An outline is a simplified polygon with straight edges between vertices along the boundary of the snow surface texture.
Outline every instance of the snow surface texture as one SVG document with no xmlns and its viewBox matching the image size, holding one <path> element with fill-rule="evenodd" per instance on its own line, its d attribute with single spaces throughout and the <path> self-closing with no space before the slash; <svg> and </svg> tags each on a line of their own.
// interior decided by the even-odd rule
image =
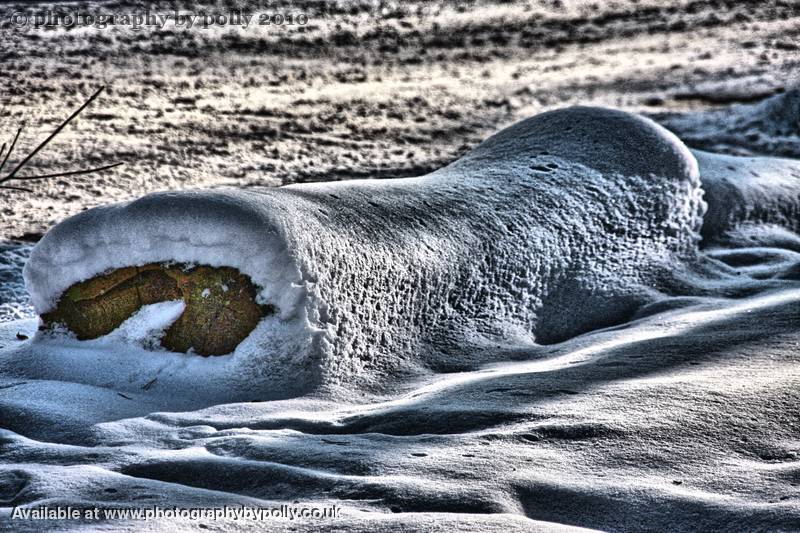
<svg viewBox="0 0 800 533">
<path fill-rule="evenodd" d="M 794 88 L 783 94 L 762 101 L 756 104 L 741 104 L 719 109 L 714 109 L 700 113 L 677 114 L 665 113 L 653 115 L 663 124 L 672 130 L 681 132 L 681 138 L 690 145 L 716 152 L 725 152 L 737 155 L 766 154 L 796 158 L 800 156 L 800 88 Z"/>
<path fill-rule="evenodd" d="M 0 243 L 0 322 L 36 316 L 30 304 L 22 275 L 22 268 L 30 253 L 31 245 L 12 243 Z"/>
<path fill-rule="evenodd" d="M 64 523 L 10 523 L 13 505 L 216 506 L 231 503 L 263 506 L 294 501 L 341 504 L 343 517 L 323 525 L 350 531 L 395 529 L 550 530 L 559 524 L 624 531 L 794 529 L 800 521 L 800 432 L 797 360 L 800 238 L 796 235 L 799 183 L 795 161 L 690 152 L 676 137 L 645 119 L 615 111 L 573 108 L 534 117 L 502 131 L 450 166 L 421 178 L 290 186 L 274 190 L 167 193 L 81 213 L 52 230 L 32 252 L 25 274 L 37 312 L 46 311 L 65 287 L 110 268 L 167 259 L 237 267 L 263 288 L 261 298 L 277 307 L 230 356 L 207 358 L 154 351 L 152 339 L 180 313 L 180 302 L 145 307 L 108 338 L 81 342 L 56 334 L 19 342 L 16 332 L 35 335 L 35 319 L 0 324 L 1 495 L 9 528 L 64 529 Z M 85 529 L 191 530 L 199 524 L 187 522 L 85 522 Z M 275 526 L 315 531 L 319 522 L 277 522 Z M 210 522 L 207 529 L 243 529 L 256 524 Z"/>
</svg>

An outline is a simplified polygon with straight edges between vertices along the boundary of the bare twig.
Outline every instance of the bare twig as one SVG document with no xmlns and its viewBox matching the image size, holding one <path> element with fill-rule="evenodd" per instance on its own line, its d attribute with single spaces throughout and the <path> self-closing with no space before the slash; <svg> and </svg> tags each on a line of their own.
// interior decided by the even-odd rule
<svg viewBox="0 0 800 533">
<path fill-rule="evenodd" d="M 118 162 L 113 164 L 88 169 L 55 173 L 49 174 L 30 176 L 17 176 L 12 179 L 19 180 L 36 180 L 67 176 L 85 174 L 97 172 L 119 166 L 123 164 L 123 162 Z"/>
<path fill-rule="evenodd" d="M 159 377 L 156 377 L 154 378 L 141 387 L 142 389 L 147 391 L 148 390 L 157 382 L 158 378 Z"/>
<path fill-rule="evenodd" d="M 93 95 L 64 121 L 41 143 L 10 172 L 9 175 L 2 179 L 0 182 L 12 179 L 20 169 L 24 167 L 37 153 L 45 146 L 71 121 L 99 95 L 103 91 L 104 87 L 100 87 Z"/>
<path fill-rule="evenodd" d="M 36 180 L 67 176 L 86 174 L 103 171 L 124 164 L 121 162 L 87 169 L 30 176 L 17 176 L 18 172 L 68 124 L 75 118 L 94 100 L 98 97 L 105 87 L 101 87 L 74 112 L 66 119 L 43 141 L 20 162 L 16 166 L 9 174 L 4 177 L 0 177 L 0 189 L 6 189 L 33 192 L 29 189 L 22 187 L 3 185 L 1 184 L 13 180 Z M 23 128 L 19 127 L 11 145 L 7 153 L 5 150 L 5 143 L 0 150 L 0 157 L 5 152 L 4 159 L 0 165 L 0 172 L 5 165 L 15 146 L 21 132 Z"/>
<path fill-rule="evenodd" d="M 4 185 L 0 185 L 0 189 L 14 190 L 28 192 L 32 193 L 35 192 L 31 189 L 23 187 L 13 186 Z"/>
<path fill-rule="evenodd" d="M 1 164 L 0 162 L 0 171 L 3 169 L 11 153 L 12 153 L 21 132 L 22 128 L 20 127 L 17 132 L 7 153 L 6 154 Z M 0 183 L 8 180 L 6 179 L 0 179 Z"/>
</svg>

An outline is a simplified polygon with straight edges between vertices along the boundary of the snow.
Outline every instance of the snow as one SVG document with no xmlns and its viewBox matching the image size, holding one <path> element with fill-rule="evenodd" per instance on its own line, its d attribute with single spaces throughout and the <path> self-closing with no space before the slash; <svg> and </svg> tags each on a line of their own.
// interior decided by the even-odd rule
<svg viewBox="0 0 800 533">
<path fill-rule="evenodd" d="M 518 520 L 521 515 L 545 522 L 588 525 L 603 530 L 625 529 L 637 515 L 670 530 L 682 528 L 688 510 L 697 510 L 690 523 L 704 529 L 745 524 L 771 529 L 790 529 L 799 517 L 797 488 L 790 484 L 797 461 L 796 430 L 786 421 L 796 400 L 796 304 L 800 288 L 733 301 L 709 298 L 615 328 L 591 333 L 555 346 L 517 349 L 513 361 L 491 367 L 429 377 L 384 398 L 336 400 L 308 396 L 282 401 L 192 405 L 158 384 L 147 390 L 137 387 L 118 395 L 115 389 L 68 382 L 15 377 L 4 368 L 0 402 L 5 412 L 15 412 L 3 437 L 4 475 L 16 475 L 10 499 L 19 503 L 43 502 L 26 494 L 42 494 L 51 505 L 85 500 L 101 506 L 153 505 L 218 506 L 233 502 L 262 506 L 286 500 L 336 502 L 345 508 L 337 527 L 376 528 L 397 509 L 406 515 L 403 522 L 446 519 L 425 513 L 444 512 L 470 530 L 481 530 L 480 520 L 500 512 L 499 520 Z M 745 348 L 765 335 L 771 340 L 755 351 Z M 160 524 L 114 523 L 125 530 Z M 315 524 L 291 523 L 303 531 Z M 536 524 L 511 522 L 513 529 Z"/>
<path fill-rule="evenodd" d="M 112 348 L 120 344 L 139 345 L 146 348 L 157 349 L 159 341 L 168 327 L 181 316 L 185 308 L 185 303 L 181 300 L 174 300 L 143 306 L 135 313 L 112 332 L 102 337 L 90 341 L 81 345 L 95 345 L 107 348 Z"/>
<path fill-rule="evenodd" d="M 547 530 L 575 525 L 606 530 L 657 529 L 792 529 L 800 520 L 798 462 L 797 302 L 800 297 L 797 162 L 771 157 L 738 157 L 689 150 L 676 136 L 646 119 L 598 108 L 571 108 L 534 117 L 503 130 L 451 165 L 420 178 L 351 181 L 265 189 L 166 192 L 86 211 L 53 228 L 34 248 L 23 274 L 37 312 L 48 310 L 67 286 L 112 268 L 167 260 L 238 268 L 259 286 L 259 299 L 276 307 L 230 355 L 209 358 L 166 352 L 154 341 L 182 311 L 181 301 L 144 307 L 109 336 L 89 341 L 38 332 L 35 318 L 0 323 L 0 456 L 4 506 L 50 504 L 218 506 L 230 503 L 262 506 L 294 500 L 343 506 L 339 527 L 350 530 L 388 530 L 392 527 Z M 118 529 L 193 527 L 193 523 L 114 523 Z M 278 526 L 310 530 L 319 524 L 297 522 Z"/>
<path fill-rule="evenodd" d="M 708 240 L 727 238 L 728 233 L 740 226 L 755 223 L 759 225 L 767 224 L 796 233 L 800 230 L 800 161 L 766 157 L 739 157 L 695 151 L 696 156 L 703 169 L 703 186 L 710 211 L 704 216 L 702 235 Z"/>
<path fill-rule="evenodd" d="M 267 318 L 232 355 L 231 372 L 247 375 L 246 394 L 280 398 L 321 387 L 379 386 L 386 376 L 458 368 L 471 363 L 440 349 L 442 339 L 476 347 L 511 342 L 552 342 L 619 321 L 658 295 L 652 288 L 670 276 L 676 262 L 694 255 L 704 208 L 695 158 L 675 136 L 649 120 L 618 111 L 577 107 L 536 116 L 502 131 L 453 164 L 421 178 L 352 181 L 263 189 L 156 193 L 128 203 L 114 204 L 85 211 L 55 226 L 35 247 L 23 273 L 36 311 L 48 312 L 66 287 L 111 269 L 156 262 L 173 261 L 233 267 L 248 275 L 260 289 L 258 300 L 275 306 L 278 314 Z M 244 394 L 238 384 L 230 390 L 230 400 Z M 568 311 L 580 301 L 584 313 Z"/>
<path fill-rule="evenodd" d="M 0 243 L 0 322 L 5 321 L 31 317 L 36 315 L 29 303 L 29 299 L 21 272 L 33 246 L 19 243 Z"/>
<path fill-rule="evenodd" d="M 719 152 L 742 156 L 759 155 L 770 155 L 795 158 L 800 158 L 800 135 L 797 130 L 800 119 L 800 88 L 794 87 L 783 93 L 763 100 L 754 104 L 739 104 L 700 112 L 679 114 L 673 113 L 665 113 L 654 115 L 658 121 L 673 131 L 679 132 L 682 139 L 692 146 L 713 152 Z"/>
</svg>

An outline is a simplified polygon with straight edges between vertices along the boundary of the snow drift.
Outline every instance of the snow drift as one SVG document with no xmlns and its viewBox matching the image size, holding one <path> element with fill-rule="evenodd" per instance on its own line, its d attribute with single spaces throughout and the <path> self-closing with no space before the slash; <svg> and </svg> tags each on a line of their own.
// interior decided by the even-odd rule
<svg viewBox="0 0 800 533">
<path fill-rule="evenodd" d="M 503 130 L 448 167 L 420 178 L 340 182 L 255 190 L 214 190 L 153 194 L 132 202 L 96 208 L 73 217 L 53 228 L 35 247 L 25 268 L 25 279 L 37 312 L 48 312 L 68 286 L 112 269 L 167 261 L 235 267 L 260 287 L 259 301 L 277 308 L 225 362 L 227 370 L 216 377 L 236 398 L 244 386 L 248 398 L 258 391 L 274 399 L 322 385 L 375 384 L 389 375 L 426 370 L 455 370 L 473 364 L 480 353 L 469 349 L 513 343 L 549 343 L 624 320 L 668 284 L 675 264 L 695 257 L 704 208 L 696 160 L 675 136 L 647 119 L 617 111 L 578 107 L 539 115 Z M 458 358 L 451 353 L 452 346 L 465 347 Z M 177 364 L 162 353 L 167 365 Z"/>
<path fill-rule="evenodd" d="M 653 116 L 657 121 L 671 130 L 679 133 L 680 138 L 691 146 L 705 150 L 742 156 L 765 155 L 800 158 L 800 87 L 796 87 L 753 104 L 739 104 L 690 113 L 661 113 Z"/>
<path fill-rule="evenodd" d="M 418 178 L 349 181 L 248 190 L 205 190 L 162 193 L 86 211 L 54 227 L 34 248 L 23 274 L 37 313 L 49 312 L 67 287 L 110 270 L 153 263 L 176 263 L 234 267 L 258 285 L 257 302 L 275 308 L 231 354 L 213 362 L 159 351 L 156 339 L 181 315 L 143 308 L 124 328 L 129 349 L 106 354 L 107 340 L 80 342 L 42 333 L 30 349 L 45 356 L 20 359 L 36 375 L 100 385 L 129 386 L 133 376 L 158 376 L 159 383 L 179 395 L 203 394 L 207 402 L 291 397 L 322 388 L 347 394 L 354 387 L 378 391 L 390 381 L 422 373 L 465 370 L 494 359 L 485 349 L 549 344 L 642 315 L 667 296 L 749 293 L 754 287 L 742 282 L 725 252 L 700 254 L 699 245 L 711 246 L 745 232 L 749 235 L 798 230 L 798 164 L 782 159 L 745 158 L 690 151 L 678 138 L 648 119 L 608 109 L 577 107 L 542 114 L 504 129 L 446 168 Z M 790 268 L 779 276 L 762 264 L 759 279 L 796 276 Z M 796 260 L 792 252 L 781 252 L 780 269 Z M 53 351 L 54 343 L 70 348 Z"/>
</svg>

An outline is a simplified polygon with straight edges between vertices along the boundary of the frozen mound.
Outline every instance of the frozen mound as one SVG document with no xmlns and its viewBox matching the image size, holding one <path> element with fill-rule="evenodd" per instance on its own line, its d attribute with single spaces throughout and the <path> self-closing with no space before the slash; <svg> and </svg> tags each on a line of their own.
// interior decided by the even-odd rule
<svg viewBox="0 0 800 533">
<path fill-rule="evenodd" d="M 276 189 L 192 191 L 152 194 L 132 202 L 91 209 L 58 224 L 35 247 L 23 273 L 37 313 L 49 313 L 68 287 L 114 269 L 168 262 L 235 268 L 258 286 L 257 303 L 275 308 L 232 353 L 213 362 L 187 361 L 186 356 L 150 352 L 145 362 L 138 356 L 93 358 L 106 372 L 76 374 L 75 361 L 100 340 L 78 343 L 59 365 L 50 354 L 49 367 L 60 369 L 59 379 L 107 383 L 124 366 L 126 376 L 148 364 L 163 384 L 183 389 L 201 383 L 210 398 L 281 398 L 325 386 L 372 385 L 410 373 L 464 369 L 486 359 L 482 347 L 556 342 L 586 331 L 625 320 L 669 285 L 676 264 L 695 258 L 704 208 L 695 158 L 675 136 L 646 118 L 606 109 L 577 107 L 538 115 L 503 130 L 454 163 L 431 174 L 416 178 L 295 185 Z M 145 329 L 149 337 L 170 325 L 164 313 L 152 312 L 161 322 Z M 41 334 L 34 346 L 66 341 Z"/>
<path fill-rule="evenodd" d="M 754 104 L 736 104 L 703 112 L 679 114 L 671 113 L 655 114 L 654 119 L 675 133 L 690 146 L 713 152 L 720 152 L 743 156 L 761 154 L 800 158 L 800 88 L 794 88 Z"/>
<path fill-rule="evenodd" d="M 693 151 L 701 169 L 704 197 L 709 207 L 704 217 L 701 233 L 704 240 L 710 242 L 728 239 L 731 234 L 744 226 L 768 225 L 796 233 L 800 231 L 800 161 L 767 157 L 740 157 L 697 151 Z"/>
</svg>

